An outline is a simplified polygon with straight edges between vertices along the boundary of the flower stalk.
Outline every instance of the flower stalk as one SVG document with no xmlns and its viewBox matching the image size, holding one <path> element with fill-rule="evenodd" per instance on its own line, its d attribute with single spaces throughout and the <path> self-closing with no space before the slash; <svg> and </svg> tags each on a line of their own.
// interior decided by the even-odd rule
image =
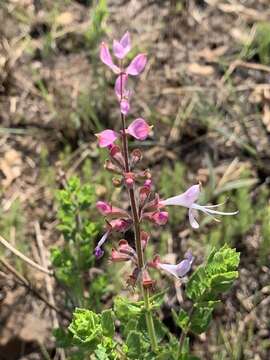
<svg viewBox="0 0 270 360">
<path fill-rule="evenodd" d="M 141 240 L 140 221 L 135 197 L 134 186 L 128 190 L 133 221 L 136 251 L 138 259 L 138 266 L 140 274 L 142 274 L 145 265 L 143 252 Z M 157 343 L 154 325 L 153 319 L 151 311 L 149 295 L 149 289 L 144 287 L 142 281 L 144 277 L 140 276 L 141 286 L 140 286 L 144 302 L 145 310 L 146 323 L 149 337 L 151 342 L 151 347 L 154 352 L 157 348 Z M 126 127 L 125 115 L 121 111 L 122 133 L 122 141 L 123 151 L 125 163 L 125 171 L 128 172 L 130 171 L 129 162 L 129 152 L 128 147 L 127 136 L 125 131 Z M 123 96 L 122 76 L 122 72 L 120 76 L 121 88 L 121 100 Z"/>
</svg>

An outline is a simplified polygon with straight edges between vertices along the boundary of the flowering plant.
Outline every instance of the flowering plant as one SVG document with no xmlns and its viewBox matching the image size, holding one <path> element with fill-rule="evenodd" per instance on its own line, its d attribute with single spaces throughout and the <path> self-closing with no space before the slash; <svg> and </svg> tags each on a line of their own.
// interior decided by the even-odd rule
<svg viewBox="0 0 270 360">
<path fill-rule="evenodd" d="M 121 234 L 119 244 L 111 249 L 110 262 L 130 262 L 133 269 L 127 280 L 127 286 L 139 291 L 142 301 L 134 302 L 119 296 L 114 299 L 114 308 L 98 314 L 86 309 L 77 309 L 74 313 L 73 320 L 69 328 L 77 345 L 83 345 L 84 351 L 94 355 L 99 359 L 119 359 L 123 358 L 138 359 L 197 359 L 190 355 L 188 335 L 190 331 L 198 334 L 205 331 L 210 321 L 213 310 L 219 301 L 219 294 L 229 289 L 238 275 L 239 253 L 226 246 L 218 250 L 213 249 L 205 263 L 195 270 L 189 279 L 187 277 L 193 268 L 194 257 L 189 250 L 178 264 L 167 264 L 157 255 L 152 259 L 146 259 L 146 250 L 152 236 L 142 228 L 146 221 L 160 227 L 169 221 L 167 206 L 181 206 L 187 208 L 190 225 L 195 229 L 199 229 L 198 211 L 213 217 L 220 215 L 234 215 L 238 212 L 225 212 L 215 209 L 221 205 L 201 205 L 197 203 L 201 190 L 201 184 L 194 185 L 182 194 L 164 200 L 154 190 L 152 175 L 150 169 L 141 169 L 139 165 L 143 155 L 140 149 L 129 150 L 128 142 L 129 136 L 141 142 L 151 135 L 152 127 L 140 116 L 127 125 L 127 116 L 130 112 L 131 92 L 128 88 L 129 77 L 141 75 L 147 63 L 147 57 L 145 53 L 138 54 L 126 67 L 124 61 L 131 48 L 130 34 L 126 32 L 122 38 L 113 42 L 113 53 L 118 63 L 113 61 L 108 45 L 103 42 L 100 47 L 100 60 L 117 75 L 114 88 L 119 107 L 121 119 L 121 130 L 108 129 L 96 134 L 99 146 L 107 149 L 108 159 L 105 163 L 105 168 L 116 175 L 112 182 L 116 186 L 121 186 L 128 194 L 129 204 L 128 208 L 117 207 L 106 201 L 98 201 L 96 207 L 105 220 L 105 231 L 93 250 L 97 260 L 105 254 L 105 244 L 114 234 Z M 164 292 L 153 294 L 155 283 L 151 276 L 151 270 L 158 270 L 186 284 L 186 296 L 189 300 L 188 305 L 183 307 L 178 314 L 174 309 L 172 314 L 176 324 L 182 329 L 179 341 L 162 323 L 155 314 L 163 300 Z M 123 338 L 120 342 L 116 340 L 114 322 L 115 317 L 121 322 L 120 331 Z M 125 232 L 130 229 L 134 230 L 135 245 L 125 239 Z"/>
</svg>

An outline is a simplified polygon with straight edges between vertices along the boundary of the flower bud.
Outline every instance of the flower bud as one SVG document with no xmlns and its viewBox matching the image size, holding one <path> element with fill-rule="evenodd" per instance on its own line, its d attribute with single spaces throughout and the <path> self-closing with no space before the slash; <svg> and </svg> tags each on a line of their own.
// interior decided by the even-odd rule
<svg viewBox="0 0 270 360">
<path fill-rule="evenodd" d="M 139 194 L 140 206 L 143 207 L 146 201 L 147 200 L 150 193 L 150 189 L 147 187 L 144 186 L 139 189 Z"/>
<path fill-rule="evenodd" d="M 109 227 L 113 230 L 117 232 L 124 232 L 128 230 L 131 226 L 132 224 L 132 220 L 130 219 L 115 219 L 108 222 L 107 222 Z"/>
<path fill-rule="evenodd" d="M 154 212 L 151 212 L 143 213 L 143 218 L 152 222 L 156 224 L 157 225 L 164 225 L 167 223 L 168 219 L 168 212 L 162 211 L 158 211 Z"/>
<path fill-rule="evenodd" d="M 121 169 L 124 169 L 125 164 L 123 154 L 122 156 L 121 148 L 117 145 L 115 145 L 113 144 L 110 149 L 110 156 L 113 162 L 117 164 Z"/>
<path fill-rule="evenodd" d="M 113 173 L 119 174 L 123 173 L 122 172 L 118 166 L 114 164 L 109 160 L 106 160 L 104 166 L 105 169 Z"/>
<path fill-rule="evenodd" d="M 111 252 L 111 255 L 110 260 L 113 262 L 123 262 L 128 261 L 130 260 L 130 256 L 126 254 L 122 253 L 121 253 L 113 248 Z"/>
<path fill-rule="evenodd" d="M 129 173 L 125 173 L 123 174 L 124 178 L 124 181 L 126 185 L 128 188 L 132 188 L 134 184 L 135 174 L 131 172 L 127 172 Z"/>
<path fill-rule="evenodd" d="M 112 180 L 113 186 L 118 187 L 120 187 L 122 184 L 122 178 L 116 177 L 112 178 Z"/>
<path fill-rule="evenodd" d="M 148 270 L 144 269 L 142 271 L 142 279 L 143 287 L 146 288 L 152 288 L 155 282 L 155 281 L 152 280 L 149 274 Z"/>
<path fill-rule="evenodd" d="M 150 237 L 148 233 L 144 231 L 141 231 L 140 236 L 142 248 L 144 251 L 148 243 Z"/>
<path fill-rule="evenodd" d="M 138 149 L 134 149 L 131 154 L 131 167 L 132 167 L 138 163 L 140 160 L 141 162 L 142 156 L 142 152 Z"/>
</svg>

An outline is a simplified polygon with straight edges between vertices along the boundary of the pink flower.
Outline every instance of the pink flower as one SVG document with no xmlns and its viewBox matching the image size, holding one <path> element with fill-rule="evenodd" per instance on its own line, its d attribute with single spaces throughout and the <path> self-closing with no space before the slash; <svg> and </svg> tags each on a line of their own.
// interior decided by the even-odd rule
<svg viewBox="0 0 270 360">
<path fill-rule="evenodd" d="M 117 65 L 114 64 L 112 58 L 107 44 L 103 42 L 102 41 L 100 48 L 100 57 L 101 61 L 109 67 L 114 73 L 119 74 L 121 70 L 120 69 Z"/>
<path fill-rule="evenodd" d="M 139 140 L 145 140 L 149 134 L 151 128 L 143 118 L 137 118 L 129 125 L 126 131 L 128 134 Z"/>
<path fill-rule="evenodd" d="M 96 134 L 94 135 L 96 135 L 98 139 L 98 143 L 101 148 L 106 147 L 107 147 L 113 144 L 114 142 L 118 137 L 118 133 L 112 130 L 111 130 L 108 129 Z"/>
<path fill-rule="evenodd" d="M 153 262 L 149 263 L 149 266 L 152 267 L 163 270 L 168 273 L 178 278 L 184 277 L 190 270 L 193 262 L 194 261 L 194 257 L 192 256 L 191 252 L 187 252 L 184 257 L 186 258 L 179 263 L 175 265 L 171 264 L 162 263 L 159 256 L 156 256 L 153 261 Z"/>
<path fill-rule="evenodd" d="M 130 64 L 125 71 L 127 74 L 135 76 L 139 75 L 144 69 L 147 62 L 147 59 L 146 54 L 140 53 L 142 54 L 139 54 L 132 60 Z"/>
<path fill-rule="evenodd" d="M 136 76 L 140 74 L 144 70 L 147 60 L 146 54 L 141 53 L 136 56 L 131 62 L 127 68 L 122 71 L 122 70 L 119 66 L 115 65 L 112 59 L 108 46 L 105 42 L 102 42 L 100 48 L 100 57 L 101 61 L 111 69 L 115 73 L 120 75 L 121 71 L 129 75 Z M 130 51 L 130 42 L 129 35 L 127 32 L 118 43 L 118 41 L 114 41 L 113 47 L 114 55 L 121 59 Z"/>
<path fill-rule="evenodd" d="M 158 211 L 154 212 L 148 212 L 143 213 L 143 218 L 152 222 L 156 224 L 157 225 L 164 225 L 167 223 L 168 219 L 168 212 L 164 211 Z"/>
<path fill-rule="evenodd" d="M 129 32 L 126 32 L 123 36 L 120 41 L 114 40 L 113 43 L 113 51 L 115 56 L 120 59 L 123 59 L 131 49 L 131 44 Z"/>
<path fill-rule="evenodd" d="M 130 106 L 129 101 L 131 93 L 130 90 L 126 89 L 127 82 L 128 78 L 128 75 L 124 73 L 118 76 L 115 83 L 115 93 L 119 101 L 120 105 L 120 109 L 122 114 L 127 115 L 130 109 Z"/>
<path fill-rule="evenodd" d="M 102 215 L 110 217 L 129 217 L 129 214 L 124 210 L 117 207 L 115 207 L 108 203 L 104 201 L 99 201 L 96 203 L 96 207 Z"/>
<path fill-rule="evenodd" d="M 236 215 L 239 211 L 231 212 L 222 212 L 211 209 L 221 205 L 222 204 L 214 205 L 207 205 L 203 206 L 196 203 L 195 201 L 199 198 L 200 192 L 200 185 L 193 185 L 185 192 L 179 195 L 160 201 L 159 203 L 161 207 L 166 206 L 173 205 L 177 205 L 189 208 L 189 218 L 190 224 L 194 229 L 199 228 L 199 225 L 195 218 L 196 214 L 196 210 L 199 210 L 208 215 L 213 217 L 214 219 L 218 221 L 213 215 Z"/>
</svg>

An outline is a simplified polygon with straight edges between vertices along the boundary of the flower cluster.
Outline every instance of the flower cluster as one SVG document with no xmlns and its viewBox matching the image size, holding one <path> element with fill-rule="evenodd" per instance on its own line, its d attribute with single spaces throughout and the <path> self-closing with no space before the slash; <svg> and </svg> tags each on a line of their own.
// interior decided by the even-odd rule
<svg viewBox="0 0 270 360">
<path fill-rule="evenodd" d="M 144 253 L 151 236 L 141 229 L 142 224 L 147 221 L 159 226 L 166 224 L 169 216 L 166 210 L 167 206 L 176 205 L 187 208 L 190 225 L 196 229 L 200 227 L 197 218 L 197 212 L 200 211 L 213 217 L 217 215 L 233 215 L 238 212 L 222 212 L 214 209 L 220 205 L 208 205 L 202 206 L 197 203 L 201 190 L 200 185 L 194 185 L 182 194 L 165 199 L 161 199 L 158 193 L 154 193 L 151 173 L 149 169 L 139 170 L 138 165 L 142 158 L 142 153 L 138 148 L 129 153 L 128 146 L 128 137 L 130 136 L 139 141 L 143 141 L 150 135 L 151 127 L 146 120 L 140 117 L 132 121 L 130 125 L 126 126 L 126 117 L 130 110 L 131 91 L 127 88 L 129 76 L 137 76 L 144 70 L 148 58 L 142 53 L 137 55 L 126 68 L 124 64 L 124 59 L 131 49 L 130 35 L 127 31 L 120 41 L 113 40 L 113 53 L 117 60 L 117 64 L 113 62 L 108 44 L 102 43 L 100 49 L 100 59 L 106 65 L 117 75 L 114 90 L 119 103 L 122 125 L 122 129 L 118 131 L 107 129 L 97 134 L 99 146 L 108 150 L 108 158 L 105 163 L 105 168 L 118 176 L 113 183 L 117 186 L 123 186 L 129 193 L 131 211 L 116 207 L 106 201 L 98 201 L 96 208 L 105 218 L 106 228 L 104 234 L 95 248 L 95 254 L 99 259 L 104 253 L 103 246 L 112 233 L 119 233 L 124 234 L 130 228 L 134 226 L 136 250 L 124 239 L 120 240 L 117 247 L 112 249 L 110 260 L 114 262 L 125 262 L 129 261 L 133 264 L 134 268 L 128 279 L 128 284 L 134 286 L 140 281 L 146 289 L 154 285 L 149 273 L 149 268 L 161 270 L 177 278 L 182 278 L 190 271 L 194 258 L 190 252 L 186 253 L 183 260 L 177 265 L 162 263 L 160 256 L 155 256 L 153 260 L 146 262 L 144 258 Z"/>
</svg>

